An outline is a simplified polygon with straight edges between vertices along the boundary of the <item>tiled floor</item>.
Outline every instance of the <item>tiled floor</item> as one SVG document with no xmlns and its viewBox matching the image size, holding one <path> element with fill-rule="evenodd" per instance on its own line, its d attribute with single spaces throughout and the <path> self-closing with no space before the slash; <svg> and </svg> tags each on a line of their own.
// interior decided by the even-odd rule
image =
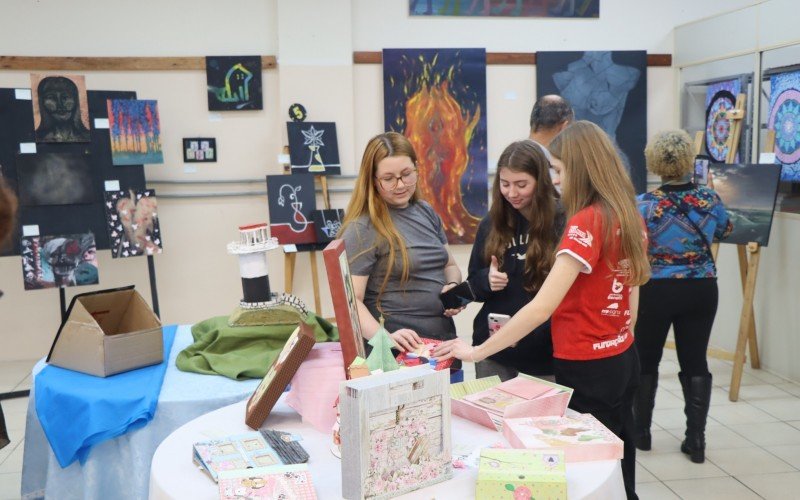
<svg viewBox="0 0 800 500">
<path fill-rule="evenodd" d="M 637 453 L 637 492 L 642 500 L 679 499 L 775 499 L 800 498 L 800 384 L 789 382 L 766 371 L 745 369 L 739 401 L 734 404 L 727 399 L 732 367 L 731 362 L 708 360 L 714 379 L 710 414 L 708 420 L 706 462 L 701 465 L 692 463 L 678 450 L 685 428 L 682 394 L 677 375 L 679 370 L 674 351 L 666 349 L 660 370 L 661 374 L 653 425 L 653 447 L 651 451 Z M 23 440 L 27 398 L 1 401 L 12 443 L 0 451 L 0 500 L 20 498 Z M 27 389 L 30 385 L 29 373 L 34 361 L 0 363 L 0 392 Z"/>
</svg>

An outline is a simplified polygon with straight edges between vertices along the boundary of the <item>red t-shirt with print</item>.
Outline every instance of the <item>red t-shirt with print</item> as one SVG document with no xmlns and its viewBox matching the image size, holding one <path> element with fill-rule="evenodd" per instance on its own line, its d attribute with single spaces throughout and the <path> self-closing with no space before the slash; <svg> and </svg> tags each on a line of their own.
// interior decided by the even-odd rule
<svg viewBox="0 0 800 500">
<path fill-rule="evenodd" d="M 630 328 L 630 314 L 629 299 L 631 287 L 624 284 L 627 274 L 620 263 L 618 241 L 610 242 L 606 251 L 609 255 L 603 253 L 605 231 L 600 206 L 592 205 L 578 212 L 567 222 L 564 236 L 556 255 L 568 254 L 582 263 L 583 268 L 564 298 L 552 315 L 552 338 L 555 358 L 570 360 L 586 360 L 610 357 L 626 351 L 634 341 Z M 615 269 L 608 267 L 611 262 Z"/>
</svg>

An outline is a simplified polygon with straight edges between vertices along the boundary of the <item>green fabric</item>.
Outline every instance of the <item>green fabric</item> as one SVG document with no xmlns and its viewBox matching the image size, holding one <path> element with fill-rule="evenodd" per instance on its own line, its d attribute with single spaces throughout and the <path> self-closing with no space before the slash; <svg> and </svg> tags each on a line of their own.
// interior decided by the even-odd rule
<svg viewBox="0 0 800 500">
<path fill-rule="evenodd" d="M 231 327 L 227 325 L 228 316 L 220 316 L 203 321 L 192 326 L 192 335 L 195 342 L 179 353 L 175 365 L 183 371 L 205 374 L 218 374 L 237 380 L 249 378 L 263 378 L 271 365 L 280 353 L 285 343 L 297 326 L 292 324 L 284 325 Z M 316 342 L 339 341 L 338 329 L 326 320 L 312 313 L 305 318 L 305 322 L 314 329 Z"/>
</svg>

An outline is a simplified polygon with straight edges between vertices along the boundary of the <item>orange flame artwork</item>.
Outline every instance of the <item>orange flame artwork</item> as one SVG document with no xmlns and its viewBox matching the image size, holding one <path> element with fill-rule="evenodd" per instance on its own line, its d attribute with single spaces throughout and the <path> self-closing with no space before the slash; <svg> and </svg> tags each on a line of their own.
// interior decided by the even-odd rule
<svg viewBox="0 0 800 500">
<path fill-rule="evenodd" d="M 430 203 L 443 220 L 444 228 L 449 242 L 455 244 L 473 243 L 480 219 L 486 214 L 488 195 L 487 179 L 485 97 L 485 51 L 478 49 L 408 50 L 390 49 L 384 51 L 384 92 L 386 129 L 403 133 L 409 140 L 417 153 L 419 171 L 418 194 Z"/>
</svg>

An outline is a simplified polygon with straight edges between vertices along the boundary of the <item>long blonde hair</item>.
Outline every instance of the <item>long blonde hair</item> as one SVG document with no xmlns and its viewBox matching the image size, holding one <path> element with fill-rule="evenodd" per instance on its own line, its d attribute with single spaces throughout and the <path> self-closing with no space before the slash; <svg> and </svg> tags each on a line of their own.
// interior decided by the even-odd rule
<svg viewBox="0 0 800 500">
<path fill-rule="evenodd" d="M 399 253 L 402 261 L 401 276 L 401 283 L 405 284 L 409 279 L 410 261 L 404 239 L 398 232 L 391 218 L 388 206 L 379 193 L 376 178 L 377 165 L 385 158 L 406 156 L 416 165 L 417 157 L 412 145 L 404 135 L 394 132 L 386 132 L 369 139 L 363 155 L 360 169 L 339 235 L 340 238 L 348 226 L 362 216 L 368 217 L 377 234 L 373 246 L 355 256 L 350 257 L 351 261 L 366 252 L 384 244 L 388 249 L 388 259 L 383 280 L 378 294 L 377 307 L 380 312 L 380 297 L 384 291 L 394 267 L 397 253 Z M 419 198 L 415 188 L 409 202 L 414 204 Z"/>
<path fill-rule="evenodd" d="M 627 260 L 629 273 L 625 283 L 632 286 L 646 284 L 650 275 L 650 268 L 643 239 L 644 229 L 636 204 L 634 188 L 612 141 L 600 127 L 588 121 L 578 121 L 566 128 L 550 144 L 550 152 L 564 163 L 564 171 L 562 175 L 562 199 L 568 218 L 583 209 L 596 203 L 599 207 L 605 229 L 603 252 L 608 255 L 609 245 L 615 241 L 614 233 L 618 223 L 620 232 L 619 243 L 620 260 Z"/>
</svg>

